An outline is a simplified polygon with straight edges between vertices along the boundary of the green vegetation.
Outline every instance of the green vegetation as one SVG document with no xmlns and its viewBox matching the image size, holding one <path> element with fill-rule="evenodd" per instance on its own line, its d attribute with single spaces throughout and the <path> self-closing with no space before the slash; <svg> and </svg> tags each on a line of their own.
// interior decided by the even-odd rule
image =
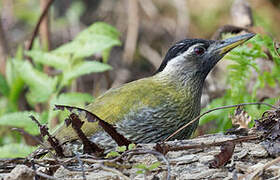
<svg viewBox="0 0 280 180">
<path fill-rule="evenodd" d="M 161 164 L 158 160 L 157 162 L 155 162 L 148 166 L 148 165 L 142 163 L 135 166 L 133 167 L 139 169 L 136 173 L 139 174 L 146 174 L 151 171 L 159 167 Z"/>
<path fill-rule="evenodd" d="M 247 46 L 245 45 L 236 48 L 231 51 L 225 58 L 232 60 L 234 63 L 228 66 L 227 85 L 228 87 L 223 97 L 213 100 L 207 107 L 203 109 L 203 113 L 204 112 L 210 109 L 225 105 L 230 105 L 249 102 L 257 102 L 259 101 L 256 96 L 257 92 L 262 90 L 266 86 L 275 87 L 280 81 L 280 57 L 276 53 L 274 47 L 272 38 L 266 35 L 258 35 L 247 42 Z M 228 114 L 233 113 L 234 109 L 230 110 L 225 110 L 215 111 L 211 113 L 206 115 L 200 119 L 200 125 L 205 124 L 213 120 L 216 122 L 217 128 L 212 131 L 217 132 L 225 131 L 225 130 L 231 127 L 231 120 Z M 252 118 L 253 120 L 260 117 L 263 112 L 269 108 L 265 106 L 246 106 L 245 108 L 248 113 Z M 274 64 L 272 71 L 268 72 L 264 70 L 261 70 L 261 68 L 256 62 L 257 58 L 266 58 L 268 62 L 271 57 Z M 273 104 L 277 101 L 279 97 L 277 98 L 268 98 L 263 101 L 267 103 Z M 253 83 L 253 87 L 251 92 L 248 91 L 248 82 Z M 252 81 L 253 70 L 256 74 L 257 72 L 257 77 Z M 253 122 L 250 124 L 253 125 Z"/>
<path fill-rule="evenodd" d="M 7 64 L 5 77 L 0 75 L 0 107 L 0 123 L 1 127 L 15 127 L 24 129 L 27 132 L 34 135 L 39 135 L 38 129 L 28 116 L 33 115 L 42 123 L 46 123 L 50 126 L 53 119 L 60 114 L 52 110 L 54 104 L 62 104 L 82 107 L 87 103 L 93 102 L 93 98 L 90 94 L 66 91 L 75 81 L 79 77 L 87 74 L 107 71 L 112 69 L 107 63 L 111 47 L 120 45 L 119 36 L 119 32 L 113 27 L 107 24 L 101 22 L 97 22 L 90 26 L 79 34 L 75 39 L 68 43 L 61 46 L 56 49 L 46 53 L 37 43 L 32 50 L 23 52 L 20 46 L 15 57 L 8 59 Z M 24 156 L 30 152 L 33 148 L 24 147 L 23 139 L 16 135 L 5 131 L 1 131 L 2 135 L 0 139 L 1 153 L 0 157 L 15 157 Z M 19 108 L 21 100 L 25 98 L 31 111 L 20 111 Z M 103 62 L 89 60 L 90 56 L 97 53 L 102 54 Z M 43 69 L 44 65 L 51 67 L 55 73 L 50 76 Z M 7 153 L 12 149 L 19 146 L 25 150 L 20 153 Z M 24 55 L 32 58 L 32 63 L 25 58 Z M 60 117 L 60 120 L 63 120 L 63 113 Z M 1 146 L 5 144 L 11 144 L 7 146 Z"/>
</svg>

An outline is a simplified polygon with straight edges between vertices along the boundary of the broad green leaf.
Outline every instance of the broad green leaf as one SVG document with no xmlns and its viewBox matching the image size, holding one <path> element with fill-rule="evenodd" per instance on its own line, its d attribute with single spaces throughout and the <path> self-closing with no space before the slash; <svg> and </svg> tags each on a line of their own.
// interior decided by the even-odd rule
<svg viewBox="0 0 280 180">
<path fill-rule="evenodd" d="M 36 135 L 39 133 L 38 129 L 36 125 L 31 119 L 29 116 L 32 115 L 37 118 L 39 119 L 39 114 L 34 112 L 24 111 L 23 112 L 19 112 L 9 113 L 4 115 L 0 117 L 0 125 L 2 126 L 6 126 L 13 127 L 22 128 L 26 131 L 31 134 Z"/>
<path fill-rule="evenodd" d="M 68 59 L 71 57 L 60 56 L 54 53 L 45 52 L 37 50 L 33 50 L 31 51 L 26 51 L 25 54 L 30 57 L 31 57 L 33 61 L 46 65 L 52 66 L 52 67 L 63 70 L 64 69 L 69 67 L 70 63 Z"/>
<path fill-rule="evenodd" d="M 14 143 L 12 144 L 5 144 L 5 145 L 0 147 L 0 158 L 10 158 L 25 157 L 29 154 L 37 149 L 37 147 L 28 146 L 24 144 L 18 144 Z"/>
<path fill-rule="evenodd" d="M 120 45 L 121 44 L 119 38 L 119 33 L 114 27 L 102 22 L 97 22 L 92 25 L 88 28 L 83 31 L 71 42 L 67 44 L 63 45 L 57 49 L 53 51 L 55 53 L 72 55 L 74 59 L 80 58 L 84 58 L 92 55 L 96 53 L 102 53 L 102 51 L 106 50 L 114 46 Z"/>
<path fill-rule="evenodd" d="M 9 87 L 6 80 L 4 76 L 0 74 L 0 93 L 5 96 L 7 96 L 5 97 L 9 96 Z"/>
<path fill-rule="evenodd" d="M 70 105 L 70 106 L 83 104 L 87 102 L 89 103 L 93 102 L 93 98 L 90 94 L 84 93 L 63 93 L 61 94 L 51 102 L 52 105 L 56 104 L 61 105 Z"/>
<path fill-rule="evenodd" d="M 27 95 L 28 100 L 32 101 L 30 102 L 32 103 L 36 103 L 46 101 L 53 92 L 57 83 L 57 78 L 52 78 L 34 68 L 33 67 L 30 62 L 26 61 L 17 61 L 13 62 L 15 63 L 17 70 L 20 76 L 23 80 L 28 86 L 30 91 Z"/>
<path fill-rule="evenodd" d="M 63 84 L 69 83 L 67 82 L 73 79 L 83 75 L 88 74 L 95 72 L 95 73 L 99 72 L 103 72 L 112 69 L 109 65 L 95 61 L 85 61 L 75 65 L 70 71 L 65 71 L 63 74 Z"/>
</svg>

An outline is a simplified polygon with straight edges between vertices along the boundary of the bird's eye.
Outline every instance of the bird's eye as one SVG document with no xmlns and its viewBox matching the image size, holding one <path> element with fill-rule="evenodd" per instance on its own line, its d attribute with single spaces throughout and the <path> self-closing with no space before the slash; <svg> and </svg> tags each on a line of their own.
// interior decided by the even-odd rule
<svg viewBox="0 0 280 180">
<path fill-rule="evenodd" d="M 201 55 L 205 52 L 205 48 L 201 47 L 196 47 L 195 46 L 194 51 L 196 55 Z"/>
</svg>

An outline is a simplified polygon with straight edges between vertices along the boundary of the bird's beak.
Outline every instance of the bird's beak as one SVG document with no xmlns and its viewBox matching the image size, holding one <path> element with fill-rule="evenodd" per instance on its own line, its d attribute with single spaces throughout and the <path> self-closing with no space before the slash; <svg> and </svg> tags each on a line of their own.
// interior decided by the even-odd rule
<svg viewBox="0 0 280 180">
<path fill-rule="evenodd" d="M 220 55 L 224 55 L 228 52 L 232 50 L 234 48 L 250 39 L 256 35 L 252 33 L 250 33 L 242 35 L 238 36 L 237 36 L 220 41 L 217 42 L 215 50 Z"/>
</svg>

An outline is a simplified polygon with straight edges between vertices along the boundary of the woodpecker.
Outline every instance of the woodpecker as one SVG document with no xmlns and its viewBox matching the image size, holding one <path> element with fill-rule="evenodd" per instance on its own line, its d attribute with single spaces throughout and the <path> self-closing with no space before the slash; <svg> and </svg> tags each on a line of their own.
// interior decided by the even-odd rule
<svg viewBox="0 0 280 180">
<path fill-rule="evenodd" d="M 138 143 L 142 143 L 159 142 L 165 139 L 178 129 L 193 119 L 200 114 L 200 107 L 202 90 L 204 81 L 210 71 L 224 55 L 237 46 L 253 37 L 255 34 L 250 33 L 218 41 L 201 39 L 185 39 L 178 42 L 169 49 L 159 68 L 152 76 L 134 81 L 123 85 L 118 88 L 111 89 L 106 92 L 94 100 L 95 101 L 85 108 L 108 123 L 113 124 L 117 131 L 131 141 Z M 87 137 L 91 137 L 92 141 L 103 146 L 110 144 L 113 140 L 99 127 L 97 123 L 88 122 L 84 119 L 85 122 L 81 128 Z M 54 136 L 58 139 L 60 143 L 76 140 L 77 136 L 72 127 L 64 125 L 55 132 Z M 197 127 L 199 121 L 197 121 L 174 136 L 169 140 L 180 139 L 186 139 L 190 137 Z"/>
</svg>

